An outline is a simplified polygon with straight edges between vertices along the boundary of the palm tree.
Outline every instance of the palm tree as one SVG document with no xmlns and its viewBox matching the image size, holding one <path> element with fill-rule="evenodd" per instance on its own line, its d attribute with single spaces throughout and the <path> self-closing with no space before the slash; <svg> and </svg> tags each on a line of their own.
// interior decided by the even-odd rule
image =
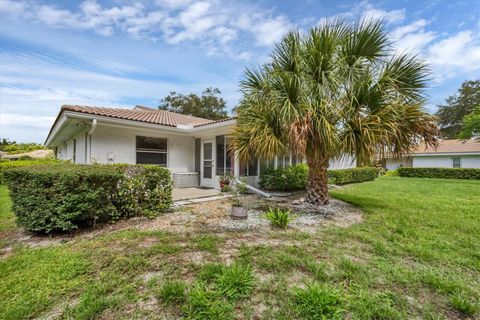
<svg viewBox="0 0 480 320">
<path fill-rule="evenodd" d="M 434 118 L 422 109 L 425 98 L 424 91 L 429 73 L 423 61 L 405 54 L 393 54 L 392 46 L 381 22 L 369 20 L 354 24 L 338 21 L 327 23 L 304 34 L 290 32 L 276 45 L 269 62 L 259 68 L 246 70 L 244 79 L 241 83 L 243 97 L 237 109 L 237 125 L 233 132 L 234 146 L 241 159 L 250 160 L 254 158 L 271 159 L 276 155 L 291 152 L 305 156 L 309 168 L 306 201 L 312 204 L 328 204 L 328 184 L 327 170 L 330 159 L 350 155 L 356 156 L 358 166 L 368 164 L 375 154 L 392 154 L 398 157 L 408 153 L 421 141 L 435 146 L 438 130 Z"/>
</svg>

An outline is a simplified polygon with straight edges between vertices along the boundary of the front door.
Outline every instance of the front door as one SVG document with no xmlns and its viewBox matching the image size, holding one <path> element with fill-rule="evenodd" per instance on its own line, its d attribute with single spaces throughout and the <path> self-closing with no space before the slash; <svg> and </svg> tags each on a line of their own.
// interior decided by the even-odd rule
<svg viewBox="0 0 480 320">
<path fill-rule="evenodd" d="M 206 140 L 202 142 L 202 160 L 201 181 L 201 185 L 208 187 L 214 187 L 215 167 L 214 163 L 213 150 L 214 145 L 213 140 Z"/>
</svg>

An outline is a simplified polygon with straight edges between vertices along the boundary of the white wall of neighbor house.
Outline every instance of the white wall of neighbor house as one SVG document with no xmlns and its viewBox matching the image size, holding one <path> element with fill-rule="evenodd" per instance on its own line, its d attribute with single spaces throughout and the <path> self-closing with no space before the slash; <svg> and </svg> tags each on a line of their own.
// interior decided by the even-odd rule
<svg viewBox="0 0 480 320">
<path fill-rule="evenodd" d="M 334 159 L 330 159 L 329 164 L 329 169 L 347 169 L 356 167 L 356 162 L 354 157 L 350 155 L 345 155 L 342 157 Z"/>
<path fill-rule="evenodd" d="M 413 156 L 413 167 L 436 167 L 453 168 L 453 158 L 460 158 L 460 168 L 480 168 L 480 155 L 449 155 L 447 156 Z"/>
<path fill-rule="evenodd" d="M 103 125 L 99 124 L 92 135 L 91 142 L 91 152 L 90 157 L 92 162 L 105 163 L 121 163 L 136 164 L 136 136 L 163 138 L 167 139 L 167 167 L 172 173 L 179 172 L 192 172 L 194 169 L 194 141 L 193 137 L 177 135 L 158 130 L 154 130 Z"/>
<path fill-rule="evenodd" d="M 410 158 L 394 159 L 390 158 L 385 160 L 385 166 L 387 170 L 394 170 L 399 168 L 400 167 L 412 167 L 412 159 Z"/>
</svg>

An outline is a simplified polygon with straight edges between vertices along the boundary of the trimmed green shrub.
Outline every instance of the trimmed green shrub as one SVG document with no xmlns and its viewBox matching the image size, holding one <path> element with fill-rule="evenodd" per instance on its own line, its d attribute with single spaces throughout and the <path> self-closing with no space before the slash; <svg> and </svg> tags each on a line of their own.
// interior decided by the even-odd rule
<svg viewBox="0 0 480 320">
<path fill-rule="evenodd" d="M 291 210 L 283 210 L 279 208 L 269 208 L 269 212 L 268 210 L 264 215 L 265 218 L 269 220 L 272 226 L 284 229 L 287 228 L 288 224 L 296 217 L 292 214 L 291 215 Z"/>
<path fill-rule="evenodd" d="M 261 173 L 260 177 L 259 186 L 264 189 L 269 190 L 293 191 L 298 190 L 302 190 L 306 189 L 306 185 L 308 172 L 308 167 L 305 163 L 292 166 L 288 166 L 284 168 L 280 168 L 276 169 L 272 168 L 267 169 L 266 171 Z"/>
<path fill-rule="evenodd" d="M 480 180 L 480 169 L 466 168 L 419 168 L 403 167 L 397 169 L 398 173 L 401 177 L 407 177 L 430 178 L 434 178 L 457 179 L 467 179 Z"/>
<path fill-rule="evenodd" d="M 130 217 L 142 215 L 149 217 L 154 217 L 161 211 L 170 207 L 172 203 L 172 183 L 170 173 L 168 169 L 153 165 L 139 165 L 133 166 L 119 165 L 123 170 L 124 174 L 118 185 L 118 188 L 115 199 L 115 204 L 122 217 Z"/>
<path fill-rule="evenodd" d="M 112 222 L 121 218 L 139 215 L 151 216 L 171 206 L 172 200 L 172 188 L 170 174 L 168 170 L 164 168 L 153 166 L 105 165 L 43 164 L 8 168 L 3 171 L 4 178 L 9 188 L 13 204 L 12 208 L 17 217 L 17 223 L 30 231 L 48 233 L 56 231 L 70 231 L 81 226 L 89 226 L 99 222 Z"/>
<path fill-rule="evenodd" d="M 367 181 L 372 181 L 379 176 L 379 172 L 378 168 L 370 167 L 360 167 L 356 168 L 333 170 L 328 170 L 329 183 L 334 184 L 340 185 L 353 183 L 357 183 Z"/>
<path fill-rule="evenodd" d="M 308 167 L 305 163 L 293 166 L 289 166 L 285 168 L 273 169 L 268 169 L 260 175 L 259 186 L 266 190 L 291 191 L 306 189 L 308 173 Z M 368 181 L 371 181 L 378 177 L 380 169 L 372 167 L 363 167 L 361 168 L 357 168 L 333 170 L 328 170 L 329 183 L 338 185 Z"/>
<path fill-rule="evenodd" d="M 46 158 L 44 159 L 20 160 L 12 161 L 14 160 L 4 160 L 3 158 L 1 162 L 0 160 L 0 184 L 4 184 L 5 182 L 3 178 L 3 171 L 10 168 L 14 168 L 19 167 L 36 165 L 43 164 L 47 164 L 52 165 L 66 163 L 68 163 L 64 161 L 56 160 Z"/>
</svg>

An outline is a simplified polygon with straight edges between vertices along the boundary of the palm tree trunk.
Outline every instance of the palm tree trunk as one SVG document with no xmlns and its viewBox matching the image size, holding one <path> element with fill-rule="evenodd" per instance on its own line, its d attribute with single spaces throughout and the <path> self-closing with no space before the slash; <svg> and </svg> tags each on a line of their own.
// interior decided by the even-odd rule
<svg viewBox="0 0 480 320">
<path fill-rule="evenodd" d="M 328 158 L 316 155 L 307 156 L 307 163 L 309 168 L 308 172 L 307 191 L 306 202 L 312 204 L 319 205 L 328 204 L 329 200 L 328 193 L 328 181 L 327 170 L 329 162 Z"/>
</svg>

